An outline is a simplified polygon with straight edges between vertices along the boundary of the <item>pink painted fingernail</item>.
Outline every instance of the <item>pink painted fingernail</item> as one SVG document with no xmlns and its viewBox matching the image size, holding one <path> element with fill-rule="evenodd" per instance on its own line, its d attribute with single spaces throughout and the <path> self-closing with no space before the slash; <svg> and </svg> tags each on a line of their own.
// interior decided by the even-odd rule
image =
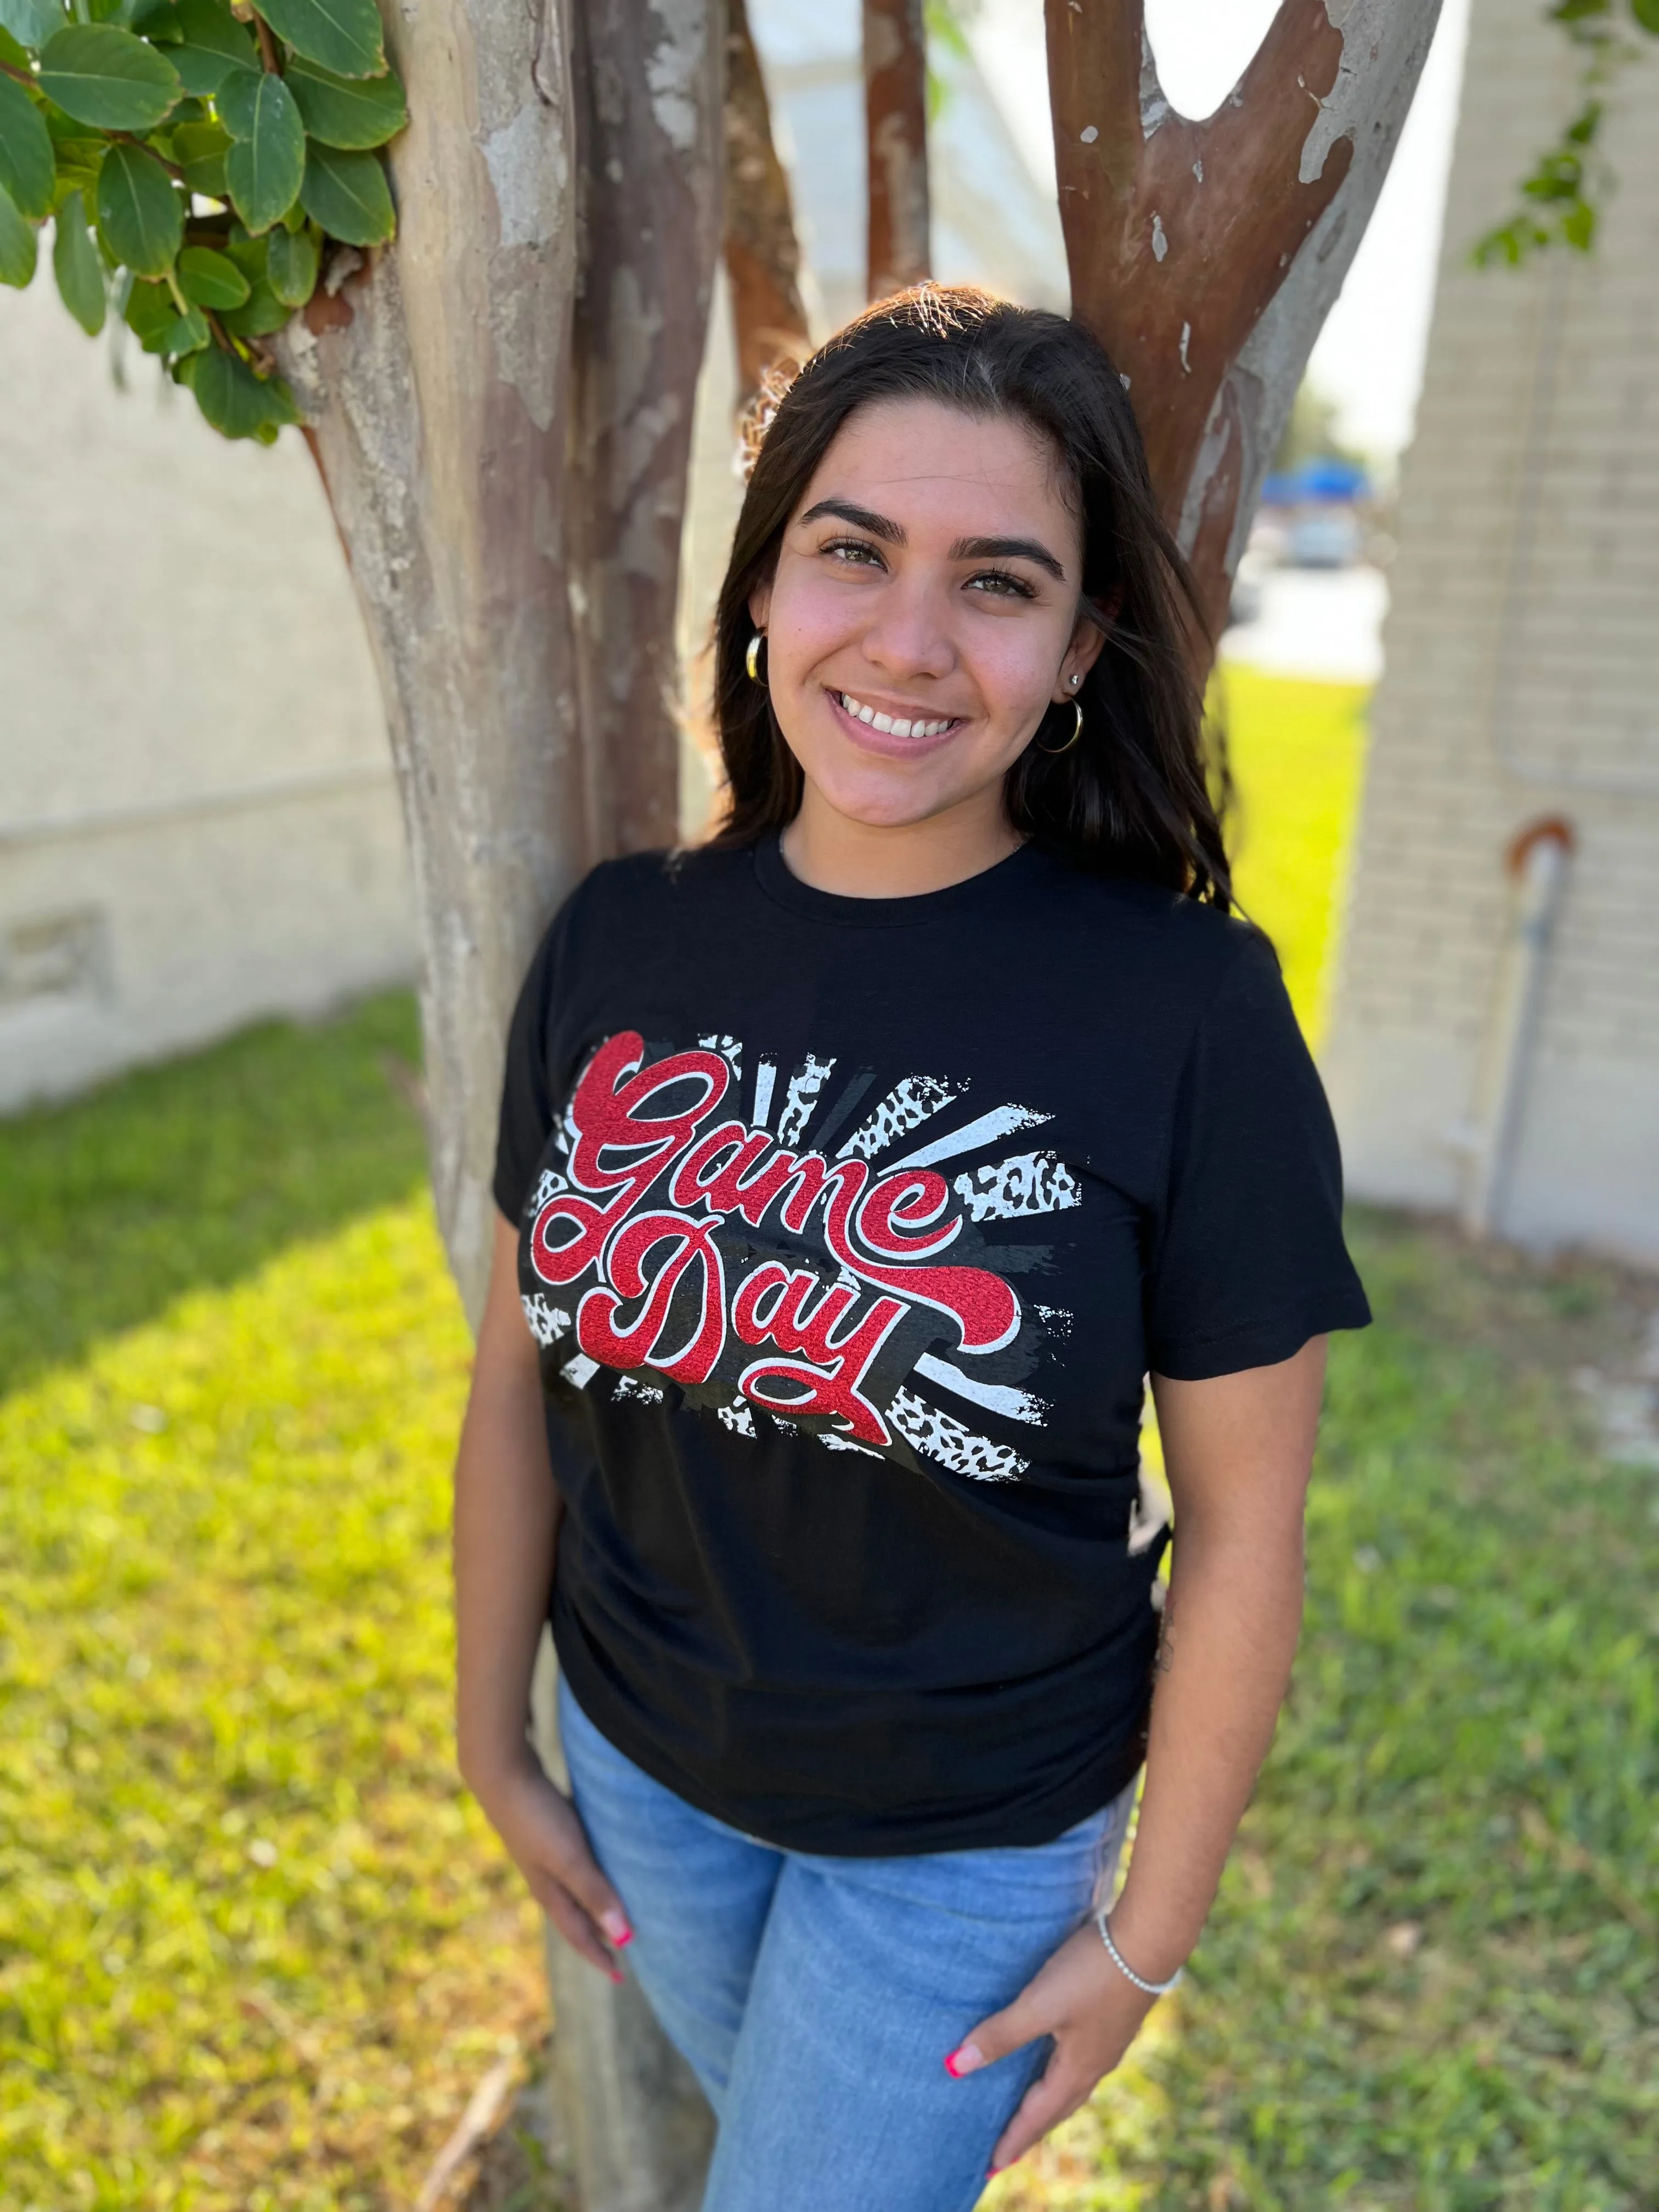
<svg viewBox="0 0 1659 2212">
<path fill-rule="evenodd" d="M 624 1947 L 633 1940 L 634 1933 L 624 1915 L 619 1910 L 612 1909 L 600 1915 L 600 1924 L 608 1937 L 619 1948 Z"/>
<path fill-rule="evenodd" d="M 953 2078 L 961 2078 L 975 2071 L 985 2063 L 983 2055 L 975 2044 L 969 2039 L 944 2060 L 945 2069 Z"/>
</svg>

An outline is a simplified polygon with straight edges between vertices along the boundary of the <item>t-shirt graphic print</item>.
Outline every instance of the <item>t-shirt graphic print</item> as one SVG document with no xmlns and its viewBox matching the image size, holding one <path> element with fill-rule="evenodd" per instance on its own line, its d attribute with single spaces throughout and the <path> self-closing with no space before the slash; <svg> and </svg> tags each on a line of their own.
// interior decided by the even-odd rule
<svg viewBox="0 0 1659 2212">
<path fill-rule="evenodd" d="M 1029 1381 L 1067 1313 L 1020 1295 L 1018 1283 L 1050 1263 L 1045 1244 L 988 1249 L 981 1224 L 1079 1207 L 1083 1187 L 1059 1158 L 1030 1142 L 1050 1113 L 1009 1100 L 974 1113 L 967 1079 L 911 1073 L 890 1079 L 808 1051 L 793 1068 L 723 1034 L 678 1051 L 626 1030 L 604 1042 L 578 1080 L 528 1207 L 527 1253 L 538 1287 L 524 1295 L 529 1325 L 567 1383 L 586 1389 L 604 1369 L 622 1370 L 622 1388 L 639 1396 L 673 1382 L 684 1402 L 753 1437 L 756 1410 L 833 1449 L 868 1451 L 912 1467 L 918 1451 L 975 1480 L 1017 1480 L 1029 1462 L 1016 1445 L 983 1434 L 974 1415 L 1041 1426 L 1046 1407 Z M 920 1379 L 948 1404 L 917 1395 Z"/>
<path fill-rule="evenodd" d="M 1162 890 L 1086 875 L 1032 846 L 948 890 L 897 901 L 840 898 L 799 883 L 772 839 L 750 848 L 634 857 L 596 868 L 566 903 L 530 965 L 508 1036 L 495 1197 L 519 1237 L 519 1286 L 542 1364 L 550 1468 L 563 1502 L 549 1616 L 567 1683 L 587 1717 L 630 1759 L 685 1800 L 745 1833 L 799 1850 L 855 1856 L 1044 1842 L 1109 1801 L 1141 1759 L 1164 1528 L 1141 1511 L 1139 1441 L 1146 1372 L 1191 1380 L 1285 1359 L 1318 1331 L 1364 1323 L 1366 1304 L 1341 1242 L 1340 1165 L 1329 1114 L 1267 941 L 1248 926 Z"/>
</svg>

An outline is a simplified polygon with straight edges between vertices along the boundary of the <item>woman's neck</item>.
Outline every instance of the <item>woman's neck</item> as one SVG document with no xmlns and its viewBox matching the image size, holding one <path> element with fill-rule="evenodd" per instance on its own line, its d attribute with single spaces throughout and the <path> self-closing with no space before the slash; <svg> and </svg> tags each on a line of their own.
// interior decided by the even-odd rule
<svg viewBox="0 0 1659 2212">
<path fill-rule="evenodd" d="M 879 825 L 860 822 L 834 810 L 808 782 L 799 813 L 781 834 L 781 850 L 792 875 L 811 888 L 848 897 L 894 898 L 923 895 L 949 887 L 983 872 L 1017 850 L 1023 841 L 1006 817 L 999 792 L 967 803 L 912 824 Z"/>
</svg>

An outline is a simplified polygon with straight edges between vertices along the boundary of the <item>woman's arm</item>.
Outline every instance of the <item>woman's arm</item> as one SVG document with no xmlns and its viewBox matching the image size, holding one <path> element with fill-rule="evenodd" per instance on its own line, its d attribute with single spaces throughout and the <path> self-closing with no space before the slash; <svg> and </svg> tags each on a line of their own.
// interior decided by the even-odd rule
<svg viewBox="0 0 1659 2212">
<path fill-rule="evenodd" d="M 453 1547 L 458 1643 L 458 1745 L 460 1770 L 551 1921 L 574 1948 L 617 1979 L 604 1937 L 620 1946 L 631 1936 L 619 1899 L 594 1862 L 574 1808 L 546 1778 L 526 1735 L 531 1679 L 548 1608 L 562 1502 L 550 1471 L 537 1348 L 525 1320 L 517 1285 L 517 1232 L 498 1218 L 489 1291 L 456 1464 Z"/>
<path fill-rule="evenodd" d="M 1146 1981 L 1167 1980 L 1194 1946 L 1273 1732 L 1297 1644 L 1303 1600 L 1303 1515 L 1324 1374 L 1326 1340 L 1318 1337 L 1282 1364 L 1196 1382 L 1152 1378 L 1177 1532 L 1157 1667 L 1145 1785 L 1131 1869 L 1109 1921 L 1114 1939 L 1127 1964 Z M 995 2166 L 1012 2162 L 1085 2101 L 1097 2081 L 1120 2061 L 1152 2002 L 1112 1964 L 1092 1923 L 1070 1937 L 1012 2005 L 976 2027 L 949 2063 L 960 2075 L 1048 2033 L 1056 2050 L 999 2142 Z"/>
</svg>

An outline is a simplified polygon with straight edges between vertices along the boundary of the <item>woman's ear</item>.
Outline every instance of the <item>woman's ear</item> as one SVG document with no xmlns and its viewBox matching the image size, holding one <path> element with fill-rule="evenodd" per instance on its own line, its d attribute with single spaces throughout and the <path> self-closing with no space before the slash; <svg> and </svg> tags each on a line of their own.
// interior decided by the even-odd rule
<svg viewBox="0 0 1659 2212">
<path fill-rule="evenodd" d="M 1090 615 L 1080 613 L 1061 665 L 1051 697 L 1057 702 L 1073 699 L 1105 643 L 1105 633 Z M 1115 613 L 1118 599 L 1115 595 L 1103 611 L 1109 617 Z"/>
<path fill-rule="evenodd" d="M 757 629 L 764 632 L 768 620 L 772 588 L 770 579 L 757 586 L 749 599 L 749 611 Z"/>
</svg>

